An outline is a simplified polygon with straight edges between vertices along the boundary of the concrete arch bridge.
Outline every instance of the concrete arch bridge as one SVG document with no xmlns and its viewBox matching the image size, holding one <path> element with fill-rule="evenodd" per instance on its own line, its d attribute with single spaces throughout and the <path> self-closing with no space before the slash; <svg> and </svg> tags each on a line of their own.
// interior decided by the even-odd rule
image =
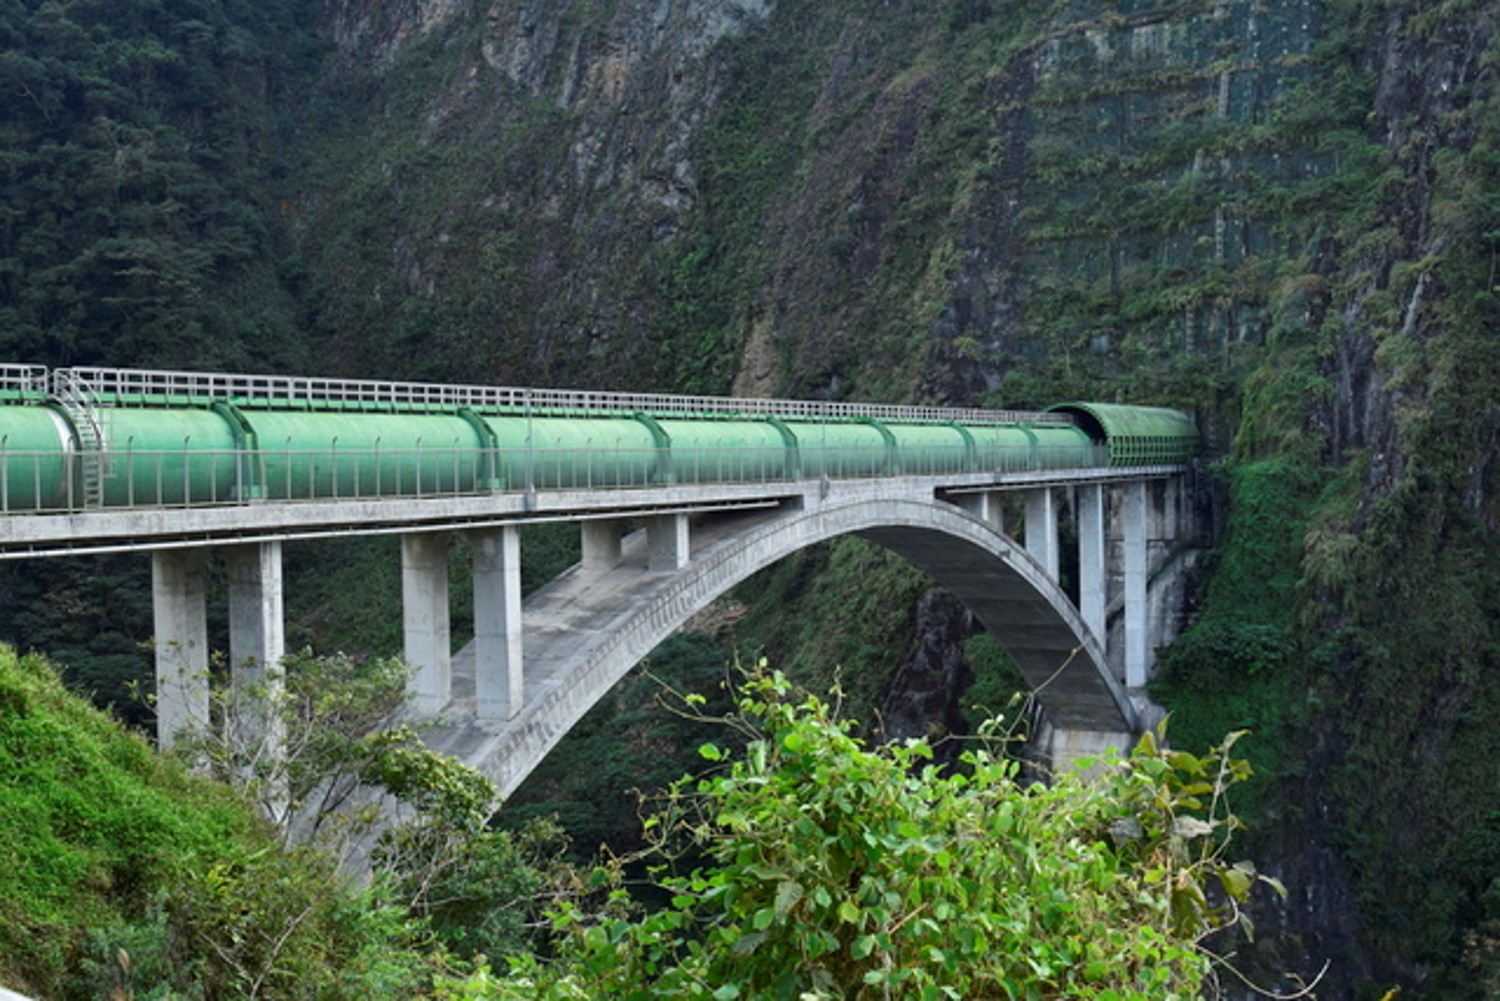
<svg viewBox="0 0 1500 1001">
<path fill-rule="evenodd" d="M 408 699 L 413 716 L 438 720 L 429 742 L 486 772 L 507 795 L 599 697 L 688 618 L 745 577 L 799 549 L 844 534 L 861 535 L 902 555 L 956 594 L 1009 652 L 1037 693 L 1055 730 L 1053 752 L 1062 757 L 1125 740 L 1141 726 L 1135 702 L 1167 626 L 1160 585 L 1193 538 L 1185 492 L 1198 437 L 1191 419 L 1177 410 L 1071 403 L 1043 413 L 643 395 L 169 372 L 0 366 L 0 559 L 139 550 L 152 558 L 160 739 L 207 717 L 206 553 L 220 550 L 229 571 L 230 660 L 237 680 L 259 680 L 283 655 L 281 552 L 297 540 L 345 533 L 401 536 L 405 656 L 416 669 Z M 544 520 L 577 520 L 582 530 L 582 561 L 522 603 L 519 582 L 519 526 Z M 450 656 L 449 541 L 461 531 L 473 555 L 475 640 Z M 1059 585 L 1061 518 L 1077 541 L 1077 601 Z"/>
</svg>

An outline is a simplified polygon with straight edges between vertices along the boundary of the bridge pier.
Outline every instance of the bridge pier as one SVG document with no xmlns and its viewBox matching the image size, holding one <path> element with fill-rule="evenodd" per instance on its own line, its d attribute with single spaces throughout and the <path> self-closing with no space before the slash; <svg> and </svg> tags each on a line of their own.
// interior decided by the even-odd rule
<svg viewBox="0 0 1500 1001">
<path fill-rule="evenodd" d="M 1081 485 L 1076 492 L 1076 511 L 1079 554 L 1079 610 L 1085 624 L 1103 649 L 1107 642 L 1107 619 L 1109 575 L 1106 554 L 1106 512 L 1108 499 L 1104 485 L 1096 483 Z"/>
<path fill-rule="evenodd" d="M 282 569 L 282 546 L 278 540 L 224 547 L 223 552 L 227 573 L 229 616 L 229 649 L 233 707 L 236 731 L 234 738 L 238 749 L 259 746 L 266 754 L 280 758 L 286 737 L 282 717 L 275 711 L 285 684 L 280 666 L 285 655 L 284 596 Z"/>
<path fill-rule="evenodd" d="M 690 554 L 689 516 L 684 512 L 653 517 L 647 520 L 648 569 L 652 571 L 676 571 L 688 566 Z"/>
<path fill-rule="evenodd" d="M 499 528 L 470 532 L 473 554 L 474 639 L 475 661 L 476 714 L 486 718 L 511 718 L 518 714 L 523 703 L 523 681 L 519 531 L 515 525 L 506 525 Z M 617 533 L 614 542 L 618 561 L 619 538 Z"/>
<path fill-rule="evenodd" d="M 409 692 L 414 708 L 420 713 L 428 715 L 439 713 L 451 698 L 451 653 L 448 572 L 449 535 L 445 532 L 408 533 L 402 536 L 402 575 L 404 655 L 413 672 Z"/>
<path fill-rule="evenodd" d="M 206 619 L 205 550 L 200 548 L 152 550 L 152 564 L 157 730 L 160 747 L 171 747 L 181 731 L 205 727 L 209 718 L 208 647 Z"/>
<path fill-rule="evenodd" d="M 581 522 L 581 564 L 584 570 L 591 572 L 607 571 L 619 565 L 622 559 L 622 536 L 623 520 L 614 518 L 588 519 Z"/>
<path fill-rule="evenodd" d="M 1130 732 L 1071 729 L 1061 729 L 1046 725 L 1040 737 L 1042 755 L 1053 774 L 1060 774 L 1073 768 L 1081 758 L 1098 758 L 1112 750 L 1124 757 L 1134 747 L 1137 737 Z"/>
<path fill-rule="evenodd" d="M 1059 557 L 1057 508 L 1055 494 L 1049 486 L 1025 491 L 1025 544 L 1027 552 L 1031 554 L 1045 570 L 1049 577 L 1055 580 L 1059 577 L 1060 562 Z"/>
<path fill-rule="evenodd" d="M 1148 510 L 1147 482 L 1134 480 L 1123 487 L 1122 519 L 1123 551 L 1124 622 L 1123 639 L 1125 686 L 1131 689 L 1145 688 L 1150 664 L 1150 646 L 1147 584 L 1148 566 Z"/>
<path fill-rule="evenodd" d="M 954 497 L 960 507 L 989 525 L 1002 535 L 1005 531 L 1005 523 L 1003 499 L 1004 494 L 999 491 L 985 491 L 959 494 Z"/>
</svg>

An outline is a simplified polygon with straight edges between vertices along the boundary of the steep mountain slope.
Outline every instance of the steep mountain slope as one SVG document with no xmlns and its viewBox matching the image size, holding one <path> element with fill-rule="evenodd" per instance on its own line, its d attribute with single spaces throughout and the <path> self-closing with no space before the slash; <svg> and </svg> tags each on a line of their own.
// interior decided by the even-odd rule
<svg viewBox="0 0 1500 1001">
<path fill-rule="evenodd" d="M 1286 933 L 1263 948 L 1273 963 L 1334 957 L 1334 995 L 1359 983 L 1459 986 L 1464 961 L 1494 971 L 1495 876 L 1500 869 L 1494 645 L 1494 352 L 1485 347 L 1495 316 L 1494 11 L 1485 4 L 1324 0 L 1027 3 L 546 3 L 339 5 L 332 12 L 346 86 L 368 95 L 364 113 L 328 139 L 328 183 L 309 186 L 298 208 L 304 253 L 326 294 L 316 314 L 342 365 L 411 363 L 420 375 L 459 375 L 476 359 L 499 379 L 678 389 L 1024 404 L 1080 393 L 1193 406 L 1230 461 L 1230 529 L 1199 627 L 1168 662 L 1185 741 L 1249 722 L 1262 732 L 1264 784 L 1254 810 L 1299 892 L 1267 918 Z"/>
<path fill-rule="evenodd" d="M 205 0 L 137 0 L 108 8 L 6 5 L 7 73 L 18 94 L 2 121 L 16 150 L 51 150 L 91 183 L 47 183 L 47 169 L 12 153 L 0 277 L 0 339 L 34 360 L 293 367 L 348 375 L 1021 405 L 1080 395 L 1194 407 L 1225 462 L 1229 522 L 1196 626 L 1164 660 L 1164 691 L 1185 744 L 1249 724 L 1262 781 L 1251 812 L 1295 894 L 1263 915 L 1261 952 L 1272 966 L 1335 960 L 1329 997 L 1401 985 L 1481 997 L 1500 974 L 1500 595 L 1496 577 L 1496 261 L 1500 259 L 1500 135 L 1494 5 L 1472 0 L 947 0 L 328 0 L 267 15 Z M 239 59 L 242 116 L 212 117 L 168 97 L 198 38 Z M 233 189 L 234 215 L 197 209 L 193 170 L 212 172 L 190 123 L 219 135 L 215 164 L 238 158 L 261 172 Z M 70 71 L 62 31 L 92 11 L 91 72 Z M 778 636 L 832 636 L 839 599 L 826 598 Z M 101 105 L 99 79 L 126 80 L 148 110 Z M 142 144 L 152 134 L 196 167 L 163 173 Z M 859 557 L 812 555 L 770 587 Z M 86 210 L 125 243 L 84 242 Z"/>
</svg>

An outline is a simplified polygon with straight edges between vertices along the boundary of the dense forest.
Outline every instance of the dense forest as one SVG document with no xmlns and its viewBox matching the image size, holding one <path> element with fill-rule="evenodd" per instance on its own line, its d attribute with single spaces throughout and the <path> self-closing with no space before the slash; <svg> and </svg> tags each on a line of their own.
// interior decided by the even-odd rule
<svg viewBox="0 0 1500 1001">
<path fill-rule="evenodd" d="M 1162 654 L 1155 697 L 1173 710 L 1173 742 L 1197 751 L 1240 729 L 1257 774 L 1244 801 L 1253 854 L 1288 886 L 1286 901 L 1265 903 L 1253 953 L 1272 969 L 1331 967 L 1325 996 L 1379 996 L 1395 984 L 1439 997 L 1483 997 L 1500 973 L 1500 578 L 1495 575 L 1498 358 L 1488 334 L 1500 319 L 1500 114 L 1494 5 L 1475 0 L 947 0 L 271 0 L 6 0 L 0 4 L 1 155 L 0 352 L 9 360 L 1017 406 L 1081 397 L 1170 404 L 1195 411 L 1210 447 L 1224 515 L 1192 628 Z M 952 706 L 995 683 L 992 650 L 914 572 L 877 550 L 846 541 L 786 561 L 743 590 L 720 632 L 819 689 L 839 667 L 856 712 L 874 712 L 912 656 L 957 663 Z M 144 566 L 119 560 L 0 570 L 4 639 L 54 655 L 71 683 L 129 711 L 124 680 L 144 670 Z M 395 573 L 377 549 L 341 540 L 291 554 L 291 636 L 320 648 L 388 654 Z M 595 836 L 622 834 L 597 805 L 625 793 L 570 787 L 566 764 L 538 781 Z M 726 645 L 688 637 L 659 658 L 704 679 L 728 656 Z M 529 540 L 534 576 L 568 561 L 566 533 Z M 600 712 L 645 726 L 641 698 L 625 690 Z M 612 740 L 609 719 L 594 718 L 584 739 Z"/>
</svg>

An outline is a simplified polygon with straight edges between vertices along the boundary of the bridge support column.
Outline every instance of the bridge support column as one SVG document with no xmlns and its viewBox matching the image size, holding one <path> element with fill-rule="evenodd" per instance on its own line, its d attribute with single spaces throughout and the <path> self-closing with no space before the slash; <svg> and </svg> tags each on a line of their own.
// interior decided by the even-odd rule
<svg viewBox="0 0 1500 1001">
<path fill-rule="evenodd" d="M 648 569 L 653 571 L 664 570 L 677 570 L 686 567 L 689 561 L 690 549 L 689 516 L 683 513 L 653 517 L 647 521 L 648 538 Z"/>
<path fill-rule="evenodd" d="M 473 551 L 473 568 L 476 713 L 481 718 L 507 718 L 516 716 L 523 703 L 523 659 L 521 620 L 520 548 L 517 526 L 507 525 L 500 528 L 469 533 Z"/>
<path fill-rule="evenodd" d="M 222 551 L 226 564 L 229 608 L 229 649 L 233 707 L 237 733 L 233 736 L 238 748 L 259 749 L 276 758 L 281 758 L 285 737 L 282 720 L 275 710 L 284 686 L 281 665 L 285 652 L 284 609 L 281 542 L 272 541 L 225 547 Z"/>
<path fill-rule="evenodd" d="M 1051 729 L 1046 741 L 1046 756 L 1054 775 L 1077 769 L 1080 759 L 1096 759 L 1107 754 L 1112 750 L 1118 752 L 1122 757 L 1128 754 L 1135 744 L 1135 736 L 1128 732 Z M 1098 774 L 1092 768 L 1087 774 Z"/>
<path fill-rule="evenodd" d="M 1002 500 L 1003 494 L 998 491 L 983 491 L 958 495 L 959 506 L 988 524 L 1003 535 L 1005 530 L 1004 519 L 1004 511 Z"/>
<path fill-rule="evenodd" d="M 422 714 L 438 714 L 451 698 L 451 666 L 448 573 L 448 536 L 445 532 L 402 535 L 402 559 L 404 655 L 414 674 L 409 684 L 409 692 L 415 709 Z"/>
<path fill-rule="evenodd" d="M 153 549 L 152 559 L 157 729 L 159 746 L 171 748 L 179 731 L 207 726 L 209 714 L 208 652 L 205 593 L 205 549 Z"/>
<path fill-rule="evenodd" d="M 1046 487 L 1025 491 L 1025 543 L 1027 551 L 1039 562 L 1054 581 L 1058 578 L 1059 570 L 1057 507 L 1052 489 Z"/>
<path fill-rule="evenodd" d="M 590 519 L 581 522 L 581 536 L 582 566 L 585 571 L 602 572 L 618 566 L 622 559 L 622 522 L 618 519 Z"/>
<path fill-rule="evenodd" d="M 1148 681 L 1149 655 L 1147 584 L 1148 568 L 1147 551 L 1148 508 L 1147 484 L 1144 480 L 1126 484 L 1123 490 L 1124 662 L 1126 687 L 1134 689 L 1143 688 Z"/>
<path fill-rule="evenodd" d="M 1102 651 L 1107 643 L 1107 615 L 1108 569 L 1106 561 L 1106 494 L 1103 484 L 1088 484 L 1078 488 L 1076 509 L 1079 552 L 1079 610 L 1084 623 L 1099 642 Z"/>
</svg>

